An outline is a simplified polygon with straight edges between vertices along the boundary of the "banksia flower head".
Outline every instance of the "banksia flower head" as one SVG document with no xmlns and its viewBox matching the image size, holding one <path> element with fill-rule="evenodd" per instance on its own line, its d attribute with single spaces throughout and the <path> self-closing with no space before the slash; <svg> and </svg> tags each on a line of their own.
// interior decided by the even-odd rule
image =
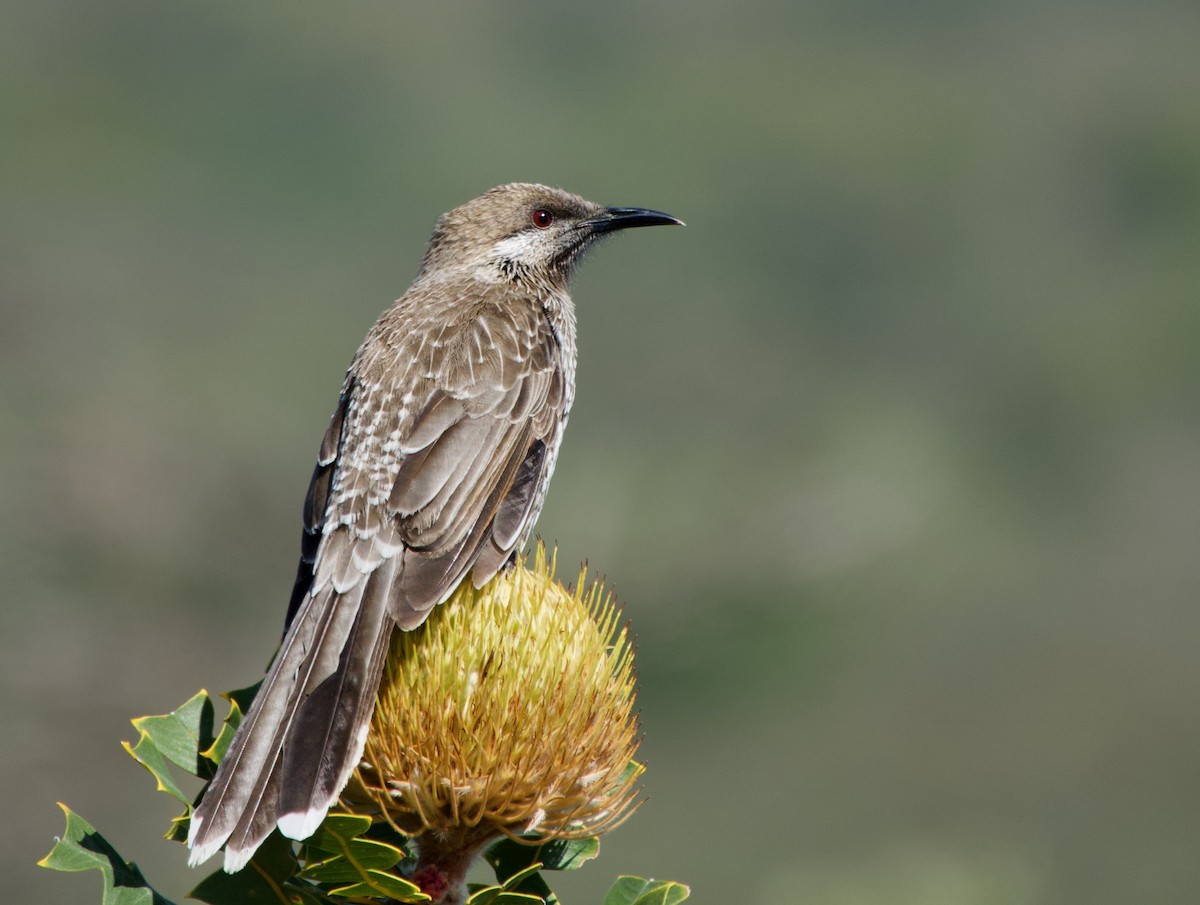
<svg viewBox="0 0 1200 905">
<path fill-rule="evenodd" d="M 343 796 L 344 808 L 379 815 L 416 839 L 421 873 L 440 872 L 450 887 L 446 901 L 453 901 L 471 861 L 484 845 L 504 834 L 514 838 L 535 834 L 537 841 L 597 835 L 621 823 L 634 806 L 639 768 L 633 761 L 637 746 L 633 657 L 627 630 L 617 625 L 619 613 L 598 581 L 585 589 L 585 572 L 573 592 L 554 579 L 554 562 L 539 542 L 530 567 L 522 563 L 502 572 L 477 591 L 468 580 L 418 630 L 394 633 L 361 765 Z"/>
</svg>

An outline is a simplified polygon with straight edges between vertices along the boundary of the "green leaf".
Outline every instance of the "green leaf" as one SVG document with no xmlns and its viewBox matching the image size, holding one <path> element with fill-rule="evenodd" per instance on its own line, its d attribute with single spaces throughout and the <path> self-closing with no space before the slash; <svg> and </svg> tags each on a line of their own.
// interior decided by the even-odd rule
<svg viewBox="0 0 1200 905">
<path fill-rule="evenodd" d="M 372 823 L 371 817 L 342 813 L 332 813 L 327 816 L 314 834 L 302 843 L 305 847 L 318 849 L 322 851 L 339 854 L 343 853 L 348 841 L 360 836 L 370 830 Z"/>
<path fill-rule="evenodd" d="M 212 778 L 216 765 L 227 748 L 247 706 L 257 691 L 257 684 L 248 688 L 222 694 L 230 703 L 230 711 L 218 735 L 214 733 L 214 705 L 208 693 L 203 689 L 174 711 L 168 714 L 140 717 L 130 721 L 140 734 L 137 743 L 121 742 L 124 749 L 155 777 L 158 790 L 166 792 L 186 806 L 186 811 L 174 820 L 165 838 L 181 842 L 186 839 L 192 801 L 176 781 L 170 768 L 171 763 L 190 774 L 206 780 Z"/>
<path fill-rule="evenodd" d="M 143 737 L 149 738 L 166 758 L 193 775 L 199 775 L 206 766 L 199 762 L 198 751 L 213 741 L 214 710 L 212 702 L 207 693 L 203 689 L 173 712 L 164 715 L 142 717 L 130 721 Z"/>
<path fill-rule="evenodd" d="M 505 878 L 497 877 L 502 880 L 500 885 L 480 887 L 469 897 L 468 902 L 472 905 L 498 905 L 534 902 L 538 905 L 557 905 L 558 900 L 538 872 L 542 867 L 541 862 L 534 862 L 512 873 Z"/>
<path fill-rule="evenodd" d="M 406 852 L 399 847 L 382 841 L 363 837 L 373 826 L 370 817 L 342 814 L 330 814 L 323 822 L 314 835 L 304 842 L 302 855 L 307 865 L 300 875 L 306 880 L 336 887 L 330 890 L 331 895 L 388 898 L 411 902 L 427 901 L 428 897 L 416 885 L 388 871 L 406 857 Z"/>
<path fill-rule="evenodd" d="M 373 840 L 354 840 L 350 847 L 349 855 L 339 854 L 327 859 L 318 861 L 309 859 L 302 873 L 305 878 L 324 883 L 341 883 L 355 880 L 361 877 L 363 870 L 389 870 L 402 860 L 405 855 L 403 851 L 387 844 Z"/>
<path fill-rule="evenodd" d="M 538 857 L 543 863 L 543 870 L 569 871 L 581 868 L 584 863 L 597 857 L 599 853 L 600 843 L 597 837 L 567 840 L 553 840 L 540 846 Z"/>
<path fill-rule="evenodd" d="M 294 905 L 298 891 L 291 881 L 297 872 L 298 865 L 289 840 L 274 832 L 262 844 L 245 868 L 233 874 L 218 871 L 205 878 L 188 896 L 213 905 L 244 905 L 248 903 L 267 903 L 276 902 L 282 905 Z M 323 898 L 313 897 L 309 901 L 322 902 Z"/>
<path fill-rule="evenodd" d="M 687 899 L 691 890 L 686 885 L 670 881 L 654 881 L 632 876 L 620 876 L 605 896 L 603 905 L 674 905 Z"/>
<path fill-rule="evenodd" d="M 494 869 L 497 879 L 505 888 L 522 893 L 536 895 L 548 905 L 555 905 L 559 900 L 539 872 L 527 870 L 532 865 L 541 870 L 575 870 L 598 855 L 599 841 L 595 836 L 576 840 L 552 840 L 535 844 L 504 838 L 490 846 L 483 856 Z"/>
<path fill-rule="evenodd" d="M 171 825 L 168 830 L 164 835 L 166 840 L 182 843 L 186 843 L 189 829 L 191 808 L 189 807 L 188 811 L 172 819 Z"/>
<path fill-rule="evenodd" d="M 539 863 L 534 863 L 511 876 L 503 882 L 502 887 L 506 890 L 515 890 L 519 888 L 522 883 L 535 875 L 543 866 Z"/>
<path fill-rule="evenodd" d="M 599 840 L 595 836 L 581 839 L 557 839 L 535 844 L 530 844 L 505 838 L 495 843 L 486 850 L 484 857 L 493 867 L 500 882 L 532 863 L 540 862 L 543 870 L 576 870 L 588 861 L 597 857 L 599 850 Z"/>
<path fill-rule="evenodd" d="M 103 876 L 103 905 L 174 905 L 149 886 L 135 864 L 125 861 L 113 847 L 84 820 L 60 802 L 59 805 L 66 817 L 66 830 L 48 854 L 38 862 L 39 866 L 60 871 L 99 870 Z"/>
<path fill-rule="evenodd" d="M 617 784 L 619 786 L 623 785 L 627 782 L 631 782 L 640 777 L 645 773 L 646 769 L 645 765 L 635 760 L 630 760 L 623 771 L 621 776 Z"/>
<path fill-rule="evenodd" d="M 230 710 L 217 737 L 200 753 L 215 764 L 219 764 L 232 740 L 235 732 L 261 685 L 261 681 L 249 687 L 223 693 L 221 696 L 229 702 Z"/>
<path fill-rule="evenodd" d="M 337 888 L 330 891 L 331 895 L 347 897 L 352 896 L 362 896 L 376 898 L 385 898 L 414 903 L 430 901 L 430 897 L 421 891 L 419 887 L 395 875 L 381 871 L 371 870 L 363 872 L 361 882 Z"/>
<path fill-rule="evenodd" d="M 122 742 L 122 747 L 155 777 L 158 789 L 171 795 L 186 806 L 191 806 L 191 797 L 184 793 L 171 774 L 168 764 L 173 763 L 192 775 L 209 779 L 212 774 L 212 764 L 200 754 L 201 749 L 211 745 L 215 737 L 213 733 L 214 716 L 212 701 L 203 689 L 173 712 L 162 715 L 140 717 L 131 721 L 140 734 L 137 743 Z"/>
</svg>

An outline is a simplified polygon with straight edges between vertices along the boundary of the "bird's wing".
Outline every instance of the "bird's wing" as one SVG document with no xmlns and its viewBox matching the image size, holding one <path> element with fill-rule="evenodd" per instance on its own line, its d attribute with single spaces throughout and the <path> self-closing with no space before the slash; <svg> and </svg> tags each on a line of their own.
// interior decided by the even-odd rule
<svg viewBox="0 0 1200 905">
<path fill-rule="evenodd" d="M 307 838 L 337 798 L 361 756 L 393 620 L 405 629 L 417 626 L 472 570 L 476 586 L 490 578 L 524 541 L 537 515 L 569 402 L 568 377 L 554 330 L 539 310 L 502 318 L 483 308 L 450 337 L 401 338 L 389 367 L 371 369 L 371 361 L 356 360 L 322 446 L 306 502 L 302 555 L 284 640 L 264 683 L 193 819 L 189 841 L 197 864 L 226 844 L 226 869 L 239 869 L 276 824 L 290 838 Z"/>
<path fill-rule="evenodd" d="M 300 606 L 306 598 L 311 587 L 317 553 L 324 530 L 326 509 L 341 443 L 341 436 L 347 410 L 355 388 L 354 375 L 347 375 L 338 402 L 320 446 L 316 463 L 305 498 L 302 517 L 301 555 L 284 625 L 285 636 Z"/>
<path fill-rule="evenodd" d="M 392 615 L 403 629 L 419 626 L 433 606 L 446 599 L 473 567 L 475 584 L 482 584 L 509 558 L 530 530 L 559 439 L 568 391 L 562 356 L 553 330 L 540 310 L 532 307 L 517 318 L 479 310 L 449 339 L 428 342 L 411 357 L 422 379 L 404 381 L 406 386 L 426 384 L 426 390 L 398 409 L 383 411 L 384 402 L 371 399 L 351 403 L 325 518 L 324 534 L 313 567 L 313 593 L 328 584 L 346 590 L 392 555 L 401 559 L 388 596 Z M 371 394 L 385 400 L 388 392 Z"/>
</svg>

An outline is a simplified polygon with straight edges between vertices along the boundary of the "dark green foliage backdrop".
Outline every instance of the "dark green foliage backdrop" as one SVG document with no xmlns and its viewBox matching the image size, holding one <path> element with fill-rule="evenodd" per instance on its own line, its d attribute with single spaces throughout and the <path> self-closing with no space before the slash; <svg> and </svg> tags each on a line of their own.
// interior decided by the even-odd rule
<svg viewBox="0 0 1200 905">
<path fill-rule="evenodd" d="M 1194 3 L 616 3 L 9 3 L 0 10 L 0 740 L 4 780 L 0 854 L 7 899 L 35 905 L 89 900 L 96 879 L 37 872 L 67 801 L 174 896 L 195 882 L 178 847 L 158 839 L 174 809 L 118 747 L 130 716 L 168 711 L 203 684 L 216 691 L 256 680 L 280 628 L 296 552 L 301 495 L 346 363 L 370 321 L 409 282 L 436 214 L 503 180 L 554 182 L 600 201 L 661 207 L 690 226 L 623 237 L 595 254 L 576 283 L 582 353 L 579 398 L 541 529 L 569 569 L 586 556 L 615 583 L 639 634 L 649 802 L 561 892 L 573 903 L 596 901 L 618 870 L 692 882 L 697 902 L 869 905 L 1182 901 L 1200 887 L 1198 848 L 1200 497 L 1200 13 Z"/>
</svg>

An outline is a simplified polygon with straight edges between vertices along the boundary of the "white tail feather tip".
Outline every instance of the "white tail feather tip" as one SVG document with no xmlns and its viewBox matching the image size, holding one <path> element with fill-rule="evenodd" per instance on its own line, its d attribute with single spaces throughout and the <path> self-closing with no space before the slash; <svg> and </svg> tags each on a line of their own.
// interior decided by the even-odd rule
<svg viewBox="0 0 1200 905">
<path fill-rule="evenodd" d="M 252 857 L 257 849 L 257 846 L 249 848 L 233 849 L 227 847 L 225 854 L 223 868 L 226 873 L 235 873 L 243 869 Z"/>
<path fill-rule="evenodd" d="M 316 808 L 300 813 L 291 813 L 280 816 L 277 822 L 280 832 L 286 837 L 296 840 L 305 840 L 314 833 L 324 819 L 328 810 L 328 806 L 321 808 Z"/>
<path fill-rule="evenodd" d="M 193 848 L 189 855 L 188 862 L 189 867 L 196 867 L 205 862 L 215 854 L 224 840 L 218 840 L 217 842 L 209 843 L 199 846 Z"/>
</svg>

